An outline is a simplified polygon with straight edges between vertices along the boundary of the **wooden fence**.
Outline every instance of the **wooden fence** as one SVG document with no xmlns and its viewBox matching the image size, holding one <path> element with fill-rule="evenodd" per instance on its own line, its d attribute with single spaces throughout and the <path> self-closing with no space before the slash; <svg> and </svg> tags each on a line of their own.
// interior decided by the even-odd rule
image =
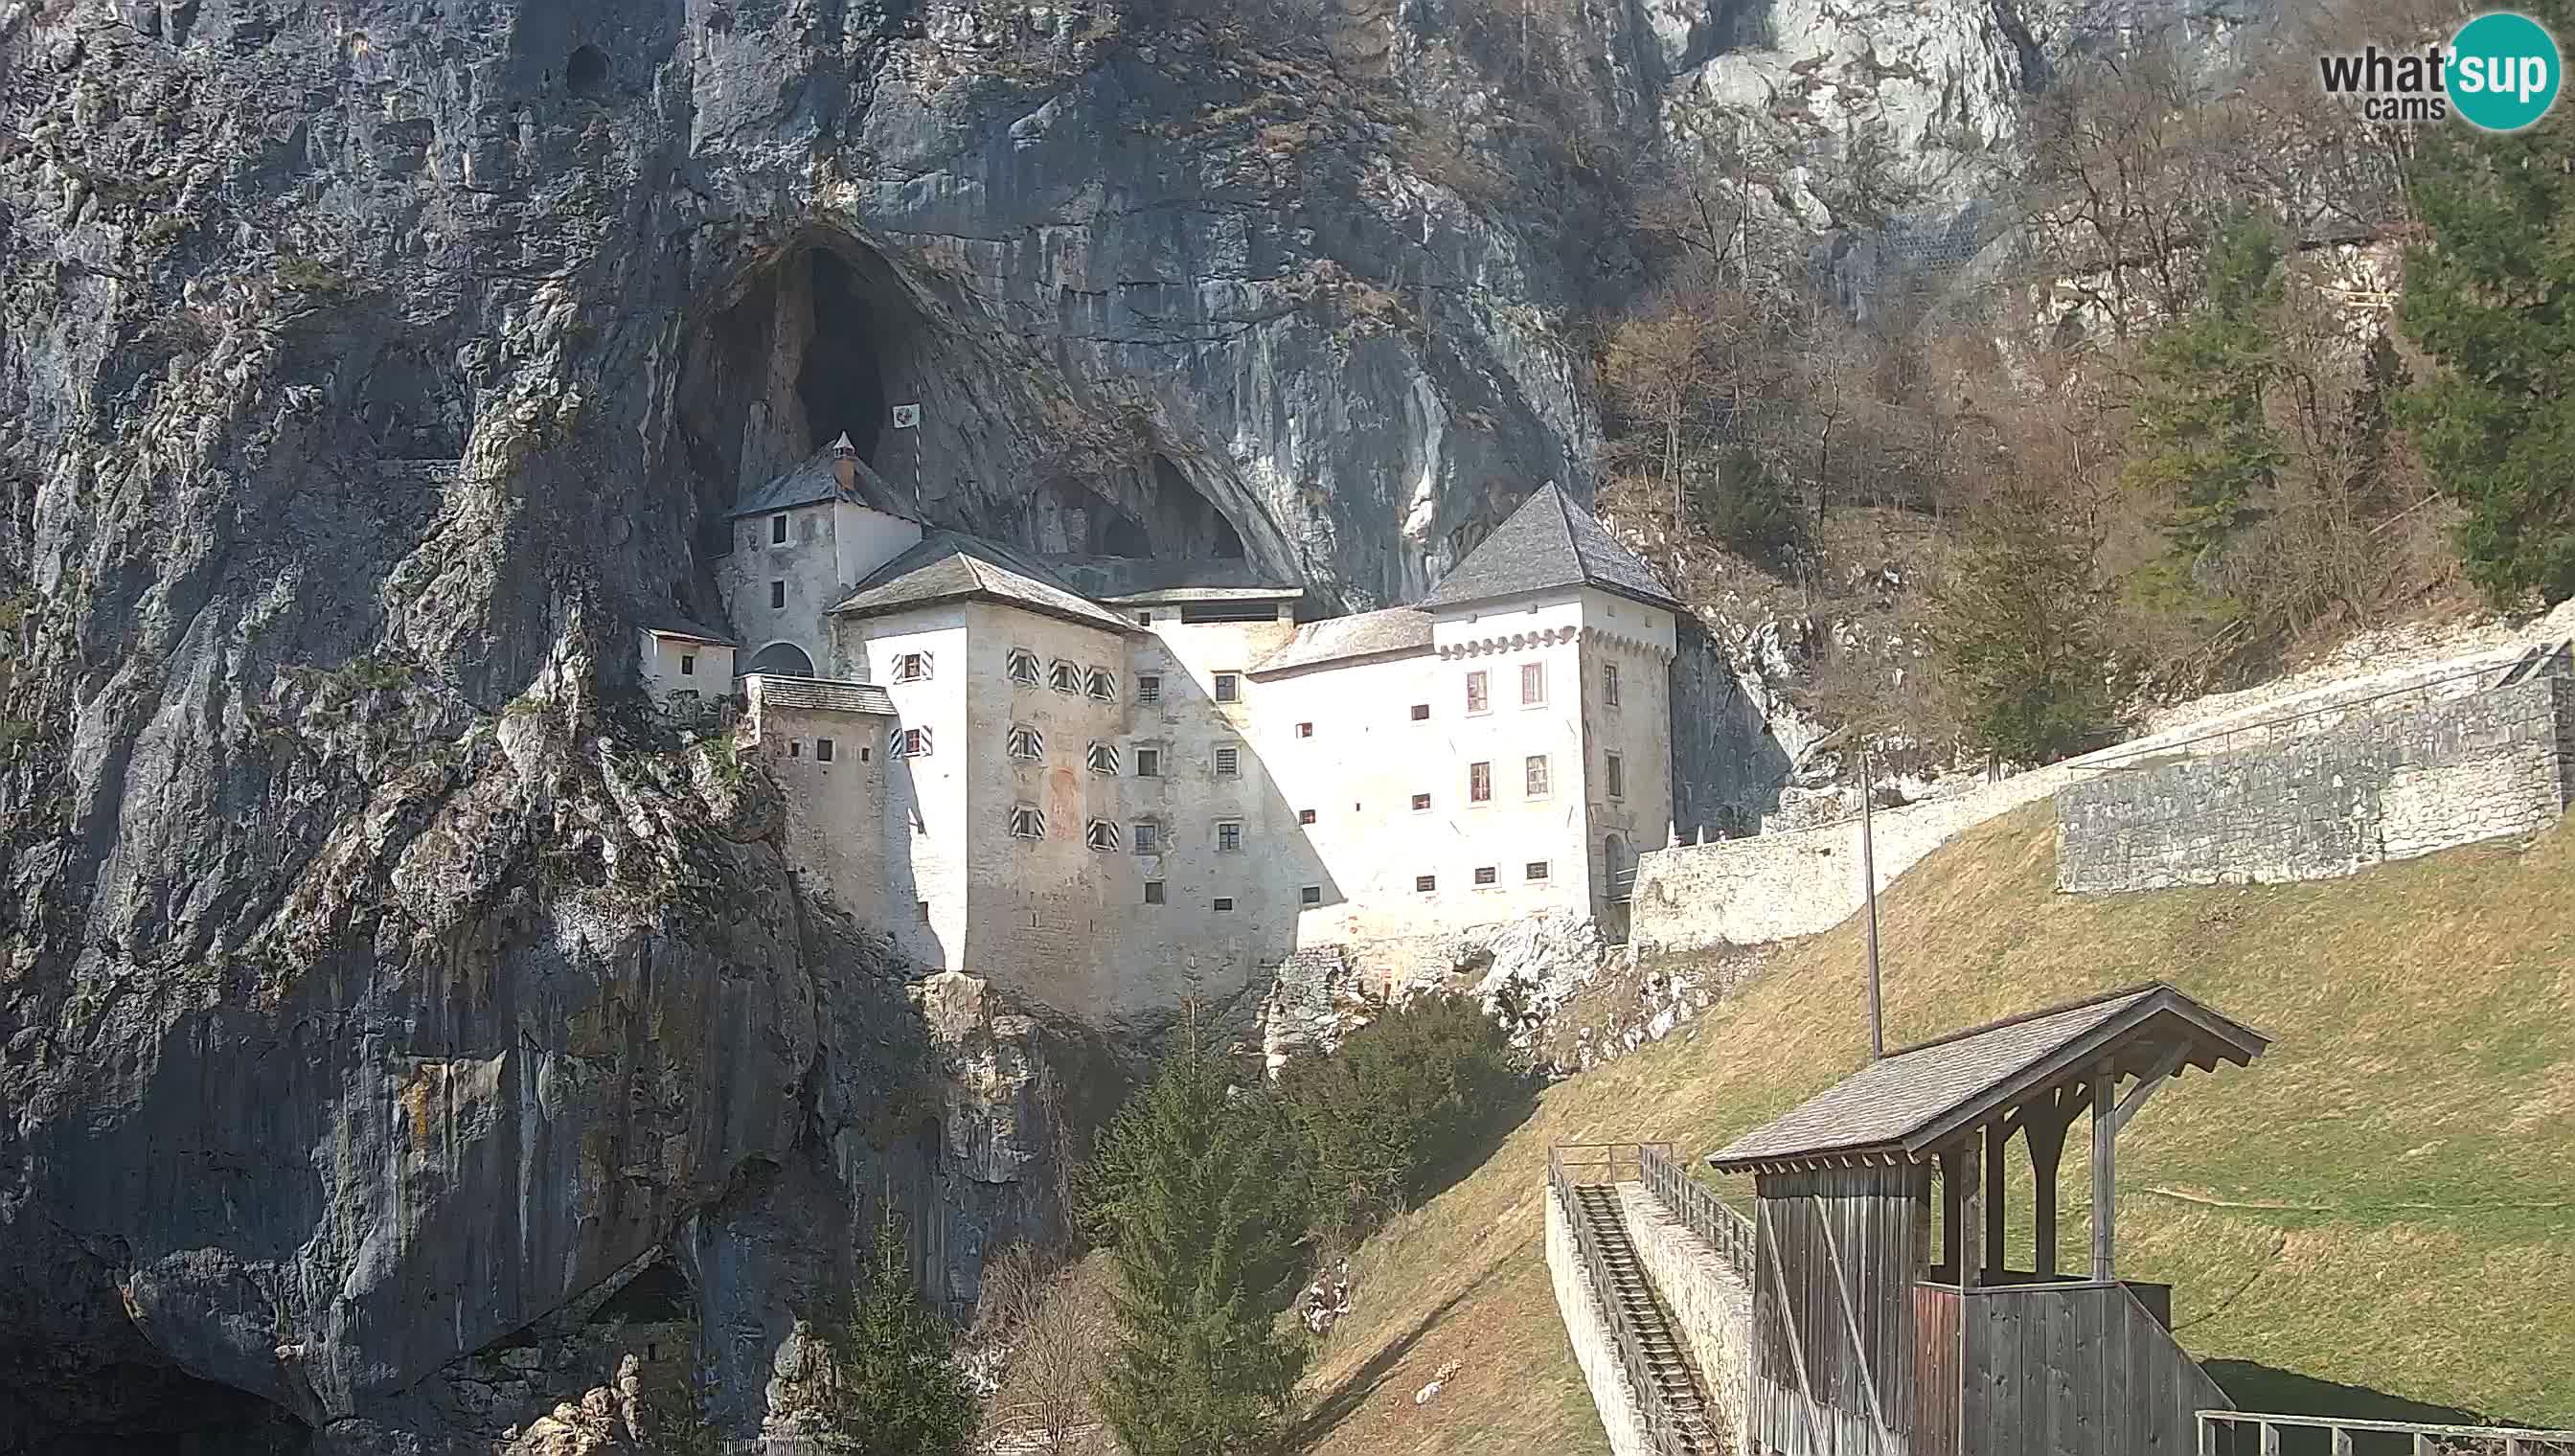
<svg viewBox="0 0 2575 1456">
<path fill-rule="evenodd" d="M 1639 1144 L 1638 1157 L 1641 1179 L 1647 1191 L 1694 1233 L 1718 1251 L 1748 1288 L 1753 1279 L 1755 1227 L 1749 1218 L 1722 1202 L 1710 1188 L 1688 1175 L 1686 1169 L 1673 1158 L 1670 1143 Z"/>
<path fill-rule="evenodd" d="M 1620 1171 L 1634 1172 L 1636 1144 L 1559 1144 L 1549 1148 L 1549 1183 L 1582 1264 L 1591 1295 L 1608 1328 L 1622 1368 L 1635 1395 L 1648 1442 L 1659 1456 L 1701 1456 L 1705 1449 L 1696 1437 L 1704 1428 L 1704 1420 L 1688 1420 L 1666 1403 L 1655 1369 L 1619 1295 L 1619 1290 L 1574 1191 L 1577 1185 L 1623 1182 Z"/>
<path fill-rule="evenodd" d="M 2362 1451 L 2404 1453 L 2408 1456 L 2575 1456 L 2575 1431 L 2450 1425 L 2292 1415 L 2211 1409 L 2198 1411 L 2198 1450 L 2202 1456 L 2281 1456 L 2284 1434 L 2291 1436 L 2290 1446 L 2348 1456 Z"/>
</svg>

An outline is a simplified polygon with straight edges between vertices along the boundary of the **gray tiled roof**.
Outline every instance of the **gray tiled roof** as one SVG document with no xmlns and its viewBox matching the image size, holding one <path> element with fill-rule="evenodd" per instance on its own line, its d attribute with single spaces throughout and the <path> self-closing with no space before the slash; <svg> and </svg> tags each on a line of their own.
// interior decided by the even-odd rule
<svg viewBox="0 0 2575 1456">
<path fill-rule="evenodd" d="M 1301 596 L 1302 587 L 1291 581 L 1283 581 L 1248 560 L 1237 558 L 1127 558 L 1084 556 L 1048 556 L 1041 561 L 1059 580 L 1088 597 L 1099 601 L 1155 593 L 1201 590 L 1249 592 L 1266 590 L 1284 596 Z"/>
<path fill-rule="evenodd" d="M 999 602 L 1086 625 L 1124 633 L 1140 631 L 1135 624 L 1064 588 L 1045 568 L 1007 548 L 956 532 L 938 531 L 884 565 L 830 612 L 840 615 L 876 615 L 939 602 L 970 599 Z"/>
<path fill-rule="evenodd" d="M 738 647 L 739 643 L 729 636 L 688 619 L 671 616 L 647 623 L 646 630 L 657 635 L 729 647 Z"/>
<path fill-rule="evenodd" d="M 839 485 L 837 451 L 846 436 L 744 496 L 727 515 L 728 520 L 845 499 L 893 517 L 917 521 L 917 512 L 903 503 L 894 489 L 862 460 L 855 460 L 855 488 L 845 494 Z"/>
<path fill-rule="evenodd" d="M 1315 622 L 1299 627 L 1291 640 L 1252 667 L 1252 674 L 1259 676 L 1355 659 L 1427 651 L 1431 645 L 1431 622 L 1428 614 L 1412 608 L 1396 608 Z"/>
<path fill-rule="evenodd" d="M 760 674 L 759 700 L 762 707 L 894 716 L 896 707 L 886 689 L 877 685 L 852 682 Z"/>
<path fill-rule="evenodd" d="M 2188 1028 L 2207 1044 L 2191 1059 L 2213 1065 L 2219 1059 L 2247 1062 L 2267 1044 L 2264 1038 L 2158 982 L 2028 1014 L 1896 1051 L 1866 1066 L 1772 1122 L 1708 1157 L 1718 1167 L 1870 1149 L 1920 1150 L 1912 1140 L 1990 1102 L 1994 1111 L 2043 1084 L 2019 1085 L 2025 1075 L 2047 1071 L 2054 1058 L 2089 1039 L 2109 1038 L 2101 1054 L 2116 1054 L 2109 1042 L 2158 1022 L 2150 1039 L 2156 1046 L 2169 1044 L 2172 1033 Z M 2141 1070 L 2136 1057 L 2122 1058 L 2124 1070 Z M 2179 1019 L 2162 1024 L 2167 1011 Z"/>
<path fill-rule="evenodd" d="M 1562 588 L 1588 586 L 1672 611 L 1684 610 L 1638 558 L 1611 538 L 1593 517 L 1567 499 L 1559 487 L 1546 484 L 1461 562 L 1420 605 L 1429 608 L 1444 608 Z"/>
</svg>

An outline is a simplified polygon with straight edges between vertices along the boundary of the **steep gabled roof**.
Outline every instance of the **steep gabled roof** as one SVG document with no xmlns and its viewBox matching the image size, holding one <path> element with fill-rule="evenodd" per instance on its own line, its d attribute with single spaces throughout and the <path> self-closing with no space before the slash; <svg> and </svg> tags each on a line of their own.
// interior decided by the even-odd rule
<svg viewBox="0 0 2575 1456">
<path fill-rule="evenodd" d="M 1556 485 L 1546 484 L 1461 562 L 1420 605 L 1426 608 L 1448 608 L 1533 593 L 1586 586 L 1678 613 L 1684 610 L 1637 557 L 1613 540 L 1591 515 L 1572 503 Z"/>
<path fill-rule="evenodd" d="M 1248 670 L 1256 677 L 1322 665 L 1427 652 L 1432 644 L 1430 615 L 1416 609 L 1396 608 L 1313 622 L 1299 627 L 1291 639 Z"/>
<path fill-rule="evenodd" d="M 2177 1050 L 2170 1073 L 2189 1065 L 2247 1064 L 2267 1047 L 2268 1039 L 2160 981 L 2045 1009 L 1963 1031 L 1888 1054 L 1705 1159 L 1722 1172 L 1822 1158 L 1886 1154 L 1916 1156 L 1964 1128 L 1973 1128 L 2025 1097 L 2110 1060 L 2123 1074 L 2154 1075 Z"/>
<path fill-rule="evenodd" d="M 843 451 L 850 448 L 846 433 L 835 442 L 744 496 L 726 516 L 730 520 L 828 502 L 845 500 L 903 520 L 917 520 L 917 514 L 903 502 L 890 485 L 853 452 L 850 459 L 854 469 L 854 485 L 847 493 L 842 489 L 837 468 Z"/>
<path fill-rule="evenodd" d="M 994 543 L 948 531 L 937 531 L 880 568 L 829 612 L 836 615 L 873 616 L 946 601 L 979 600 L 995 602 L 1106 630 L 1129 633 L 1141 630 L 1135 624 L 1066 589 L 1042 566 Z"/>
</svg>

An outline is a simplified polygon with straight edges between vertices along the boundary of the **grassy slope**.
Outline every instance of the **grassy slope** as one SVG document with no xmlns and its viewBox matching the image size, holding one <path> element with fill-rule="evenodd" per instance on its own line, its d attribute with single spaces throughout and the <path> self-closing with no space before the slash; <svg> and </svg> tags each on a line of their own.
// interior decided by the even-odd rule
<svg viewBox="0 0 2575 1456">
<path fill-rule="evenodd" d="M 2252 1069 L 2190 1074 L 2167 1087 L 2121 1136 L 2121 1273 L 2173 1283 L 2178 1334 L 2246 1408 L 2397 1414 L 2424 1409 L 2575 1427 L 2575 818 L 2528 847 L 2470 848 L 2325 883 L 2070 897 L 2053 893 L 2052 811 L 2042 803 L 1982 826 L 1908 873 L 1882 905 L 1889 1045 L 2140 979 L 2166 978 L 2276 1039 Z M 1354 1264 L 1359 1304 L 1318 1360 L 1317 1456 L 1606 1452 L 1551 1302 L 1539 1247 L 1545 1147 L 1556 1141 L 1669 1138 L 1693 1158 L 1833 1080 L 1860 1061 L 1865 1041 L 1860 934 L 1848 925 L 1779 952 L 1744 991 L 1683 1036 L 1559 1085 L 1477 1171 L 1370 1241 Z M 2088 1177 L 2078 1125 L 2062 1177 L 2069 1254 L 2088 1249 Z M 2026 1190 L 2012 1197 L 2015 1263 L 2027 1259 Z M 1426 1407 L 1411 1398 L 1448 1361 L 1463 1368 Z"/>
</svg>

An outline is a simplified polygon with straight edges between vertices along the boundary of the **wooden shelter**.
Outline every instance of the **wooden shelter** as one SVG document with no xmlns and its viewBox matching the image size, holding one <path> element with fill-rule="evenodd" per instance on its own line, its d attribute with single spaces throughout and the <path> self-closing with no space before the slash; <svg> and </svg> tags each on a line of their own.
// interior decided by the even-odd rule
<svg viewBox="0 0 2575 1456">
<path fill-rule="evenodd" d="M 1891 1053 L 1705 1160 L 1717 1171 L 1754 1174 L 1757 1190 L 1747 1456 L 2183 1456 L 2194 1449 L 2195 1411 L 2232 1404 L 2170 1336 L 2170 1289 L 2117 1278 L 2114 1181 L 2117 1132 L 2164 1082 L 2192 1066 L 2249 1065 L 2267 1038 L 2158 982 L 2010 1018 Z M 2081 1113 L 2090 1111 L 2093 1225 L 2089 1258 L 2060 1273 L 2056 1176 L 2065 1136 Z M 2031 1269 L 2005 1268 L 2005 1159 L 2013 1137 L 2024 1140 L 2034 1174 Z M 1940 1247 L 1932 1250 L 1934 1172 L 1940 1200 Z"/>
</svg>

